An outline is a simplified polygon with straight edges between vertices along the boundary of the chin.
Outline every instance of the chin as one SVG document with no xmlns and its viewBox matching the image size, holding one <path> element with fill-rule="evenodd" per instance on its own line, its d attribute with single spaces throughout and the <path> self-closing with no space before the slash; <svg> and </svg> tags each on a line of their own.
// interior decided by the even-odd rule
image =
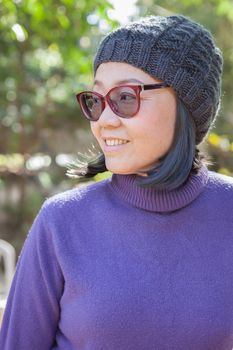
<svg viewBox="0 0 233 350">
<path fill-rule="evenodd" d="M 129 170 L 116 167 L 111 167 L 106 165 L 106 167 L 108 170 L 109 171 L 115 174 L 124 175 L 133 174 L 134 172 Z"/>
<path fill-rule="evenodd" d="M 133 171 L 135 170 L 126 169 L 122 169 L 111 167 L 106 166 L 109 172 L 110 171 L 112 173 L 120 175 L 131 175 L 135 174 L 134 175 L 144 176 L 144 177 L 149 175 L 147 173 L 142 171 L 143 172 L 141 172 L 137 170 Z"/>
<path fill-rule="evenodd" d="M 115 167 L 114 164 L 108 164 L 108 162 L 106 162 L 106 167 L 108 170 L 109 171 L 115 174 L 124 175 L 131 175 L 133 174 L 141 176 L 148 176 L 146 168 L 144 169 L 136 169 L 124 167 L 120 167 L 119 164 L 115 164 Z M 149 170 L 149 167 L 148 168 Z"/>
</svg>

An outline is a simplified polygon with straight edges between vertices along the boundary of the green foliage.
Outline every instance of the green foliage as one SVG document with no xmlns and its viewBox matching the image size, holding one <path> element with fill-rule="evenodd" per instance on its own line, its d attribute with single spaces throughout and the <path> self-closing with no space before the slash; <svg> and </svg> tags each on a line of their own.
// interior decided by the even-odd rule
<svg viewBox="0 0 233 350">
<path fill-rule="evenodd" d="M 213 162 L 212 169 L 213 170 L 218 172 L 229 176 L 233 176 L 233 141 L 230 141 L 228 137 L 225 135 L 221 135 L 221 136 L 215 133 L 210 133 L 209 137 L 208 138 L 208 153 L 211 157 Z"/>
<path fill-rule="evenodd" d="M 74 183 L 66 177 L 65 170 L 58 166 L 55 161 L 57 153 L 66 152 L 57 148 L 66 148 L 65 134 L 67 140 L 75 140 L 76 130 L 88 125 L 80 115 L 75 96 L 77 92 L 92 83 L 92 59 L 96 49 L 96 45 L 103 33 L 99 29 L 101 22 L 110 29 L 117 23 L 108 18 L 107 10 L 113 8 L 106 0 L 0 0 L 0 46 L 1 50 L 0 61 L 0 178 L 0 197 L 5 199 L 1 209 L 0 224 L 1 238 L 7 239 L 13 243 L 18 252 L 29 228 L 43 200 L 54 193 L 65 190 Z"/>
<path fill-rule="evenodd" d="M 106 172 L 98 174 L 94 177 L 95 181 L 100 181 L 111 177 L 112 175 L 113 174 L 109 171 Z"/>
<path fill-rule="evenodd" d="M 62 123 L 67 128 L 72 130 L 74 123 L 81 127 L 85 125 L 80 115 L 75 99 L 75 93 L 84 87 L 89 86 L 92 80 L 91 66 L 93 57 L 100 34 L 98 28 L 100 22 L 104 21 L 111 28 L 116 24 L 107 17 L 107 9 L 113 7 L 106 1 L 80 0 L 76 1 L 60 0 L 28 0 L 16 1 L 2 0 L 0 16 L 0 45 L 1 49 L 0 64 L 0 76 L 2 83 L 0 87 L 0 133 L 4 133 L 4 137 L 0 142 L 0 152 L 13 152 L 30 153 L 40 146 L 41 133 L 45 127 L 50 128 L 59 127 Z"/>
</svg>

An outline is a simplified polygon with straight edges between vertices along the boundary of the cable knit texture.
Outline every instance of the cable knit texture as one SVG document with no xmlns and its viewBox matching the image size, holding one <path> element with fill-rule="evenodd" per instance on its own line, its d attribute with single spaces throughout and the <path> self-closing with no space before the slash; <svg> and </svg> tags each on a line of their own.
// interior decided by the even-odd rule
<svg viewBox="0 0 233 350">
<path fill-rule="evenodd" d="M 233 343 L 233 178 L 210 172 L 204 166 L 198 175 L 193 175 L 178 191 L 162 192 L 137 187 L 134 175 L 115 175 L 109 179 L 64 192 L 46 200 L 33 224 L 20 256 L 9 296 L 0 334 L 0 350 L 187 350 L 232 350 Z"/>
<path fill-rule="evenodd" d="M 216 46 L 213 38 L 210 32 L 201 25 L 184 16 L 178 15 L 169 17 L 155 16 L 145 17 L 139 20 L 117 29 L 108 34 L 102 41 L 98 49 L 94 62 L 94 69 L 95 73 L 101 63 L 110 61 L 127 63 L 141 69 L 152 76 L 165 82 L 174 88 L 180 98 L 184 103 L 194 119 L 196 126 L 196 144 L 201 142 L 214 122 L 220 106 L 221 88 L 221 77 L 223 61 L 221 51 Z"/>
</svg>

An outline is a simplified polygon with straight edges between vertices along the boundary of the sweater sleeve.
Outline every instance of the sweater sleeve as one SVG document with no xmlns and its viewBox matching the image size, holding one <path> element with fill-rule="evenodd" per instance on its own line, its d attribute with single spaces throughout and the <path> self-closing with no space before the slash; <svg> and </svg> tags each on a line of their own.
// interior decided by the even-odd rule
<svg viewBox="0 0 233 350">
<path fill-rule="evenodd" d="M 55 253 L 54 244 L 54 238 L 48 227 L 48 223 L 43 219 L 43 207 L 34 222 L 25 242 L 17 264 L 15 273 L 8 297 L 0 334 L 0 350 L 42 350 L 50 350 L 56 343 L 56 331 L 58 326 L 60 310 L 59 306 L 59 302 L 62 295 L 64 282 L 61 270 Z"/>
</svg>

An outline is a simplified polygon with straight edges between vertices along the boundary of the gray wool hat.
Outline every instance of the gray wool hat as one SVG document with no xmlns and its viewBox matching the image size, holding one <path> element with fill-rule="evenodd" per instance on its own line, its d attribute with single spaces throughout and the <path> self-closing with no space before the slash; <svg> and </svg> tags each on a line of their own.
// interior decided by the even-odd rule
<svg viewBox="0 0 233 350">
<path fill-rule="evenodd" d="M 178 15 L 165 17 L 159 16 L 148 16 L 124 26 L 120 27 L 106 35 L 101 42 L 94 60 L 94 74 L 99 65 L 104 62 L 125 62 L 143 70 L 150 75 L 163 81 L 173 87 L 179 97 L 183 102 L 193 118 L 196 126 L 196 144 L 199 144 L 207 134 L 216 117 L 220 107 L 221 87 L 221 77 L 223 62 L 222 55 L 220 49 L 216 47 L 214 40 L 210 32 L 201 25 L 184 16 Z"/>
</svg>

